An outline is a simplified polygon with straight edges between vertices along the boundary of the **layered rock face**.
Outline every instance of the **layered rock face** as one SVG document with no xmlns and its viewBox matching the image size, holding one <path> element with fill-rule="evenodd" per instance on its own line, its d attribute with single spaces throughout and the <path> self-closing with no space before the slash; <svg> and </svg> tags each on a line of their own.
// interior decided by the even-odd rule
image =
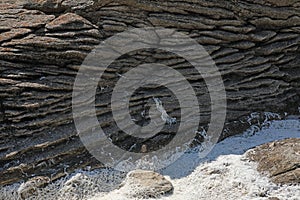
<svg viewBox="0 0 300 200">
<path fill-rule="evenodd" d="M 47 176 L 54 180 L 69 172 L 87 166 L 98 167 L 102 165 L 90 155 L 82 144 L 75 129 L 72 116 L 72 89 L 76 74 L 84 58 L 102 41 L 129 28 L 155 26 L 173 28 L 191 37 L 204 47 L 214 60 L 222 75 L 226 89 L 228 106 L 226 130 L 222 138 L 239 132 L 249 124 L 235 122 L 253 111 L 265 111 L 298 113 L 300 90 L 299 44 L 300 38 L 300 2 L 271 0 L 257 1 L 224 1 L 192 0 L 159 2 L 150 0 L 144 1 L 131 0 L 123 2 L 109 0 L 101 1 L 83 0 L 79 1 L 57 0 L 22 0 L 17 2 L 1 1 L 0 10 L 0 91 L 0 185 L 9 184 L 38 175 Z M 106 81 L 100 82 L 98 86 L 105 89 L 97 91 L 96 108 L 100 121 L 111 133 L 110 137 L 118 144 L 128 149 L 135 141 L 128 137 L 118 133 L 118 129 L 114 126 L 109 111 L 110 95 L 119 74 L 140 64 L 153 62 L 165 64 L 181 71 L 196 89 L 202 115 L 201 125 L 205 126 L 210 118 L 209 94 L 201 76 L 195 76 L 191 66 L 184 59 L 170 53 L 150 50 L 134 52 L 119 59 L 107 73 Z M 135 95 L 132 110 L 133 116 L 144 110 L 145 103 L 153 94 L 160 97 L 161 101 L 166 103 L 166 111 L 171 115 L 178 118 L 179 112 L 177 104 L 172 104 L 173 100 L 165 90 L 153 87 L 151 95 L 145 91 L 138 91 Z M 148 140 L 143 141 L 133 150 L 138 152 L 144 143 L 151 150 L 160 140 L 162 144 L 172 139 L 168 131 Z"/>
</svg>

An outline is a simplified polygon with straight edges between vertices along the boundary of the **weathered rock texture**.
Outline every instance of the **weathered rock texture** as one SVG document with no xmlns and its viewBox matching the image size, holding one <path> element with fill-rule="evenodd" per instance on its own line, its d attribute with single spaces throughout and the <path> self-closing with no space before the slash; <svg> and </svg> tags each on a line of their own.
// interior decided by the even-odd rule
<svg viewBox="0 0 300 200">
<path fill-rule="evenodd" d="M 268 175 L 273 182 L 280 184 L 300 184 L 300 138 L 291 138 L 293 139 L 288 139 L 264 144 L 253 149 L 248 152 L 247 155 L 248 158 L 253 161 L 258 162 L 258 171 Z"/>
<path fill-rule="evenodd" d="M 31 179 L 24 183 L 22 183 L 18 189 L 18 192 L 19 196 L 21 199 L 25 199 L 35 195 L 37 191 L 37 189 L 46 186 L 50 181 L 51 180 L 47 177 L 38 176 Z"/>
<path fill-rule="evenodd" d="M 22 0 L 15 2 L 5 0 L 0 6 L 0 127 L 0 185 L 9 184 L 38 175 L 48 176 L 53 180 L 75 169 L 90 165 L 94 167 L 101 166 L 87 151 L 83 146 L 74 127 L 71 110 L 72 86 L 78 69 L 85 57 L 97 44 L 116 33 L 135 27 L 158 26 L 177 29 L 195 39 L 205 47 L 215 61 L 223 77 L 228 99 L 227 128 L 222 137 L 234 134 L 249 125 L 248 123 L 239 123 L 235 121 L 254 111 L 298 112 L 300 88 L 299 46 L 300 36 L 300 2 L 296 0 L 290 1 L 266 0 L 261 1 L 235 0 L 226 1 L 212 0 L 188 0 L 174 1 L 130 0 L 126 1 L 100 0 L 83 0 L 79 1 L 59 0 Z M 196 89 L 202 113 L 201 124 L 205 126 L 210 117 L 209 95 L 201 77 L 194 75 L 190 65 L 183 59 L 169 53 L 147 50 L 120 58 L 115 64 L 117 66 L 108 70 L 108 79 L 99 86 L 104 89 L 97 92 L 96 107 L 99 119 L 109 131 L 113 140 L 128 150 L 136 141 L 120 134 L 112 122 L 109 111 L 109 96 L 119 74 L 139 64 L 153 62 L 166 64 L 175 68 L 182 72 Z M 132 113 L 136 117 L 143 111 L 145 102 L 154 95 L 159 96 L 171 116 L 178 118 L 179 110 L 167 91 L 160 88 L 153 88 L 151 94 L 143 90 L 136 93 L 133 104 Z M 140 151 L 142 143 L 147 144 L 148 150 L 154 149 L 158 142 L 165 143 L 171 139 L 170 132 L 167 131 L 141 143 L 133 151 Z"/>
<path fill-rule="evenodd" d="M 169 181 L 163 176 L 155 172 L 142 170 L 136 170 L 128 173 L 126 178 L 122 184 L 121 183 L 121 188 L 118 190 L 122 190 L 122 193 L 129 197 L 141 199 L 142 198 L 157 197 L 161 195 L 168 194 L 173 191 L 173 187 L 170 181 Z"/>
</svg>

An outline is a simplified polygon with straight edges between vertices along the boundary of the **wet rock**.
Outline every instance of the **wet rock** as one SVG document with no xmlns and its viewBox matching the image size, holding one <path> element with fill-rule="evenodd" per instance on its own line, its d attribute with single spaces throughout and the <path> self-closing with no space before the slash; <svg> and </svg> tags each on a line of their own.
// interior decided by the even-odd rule
<svg viewBox="0 0 300 200">
<path fill-rule="evenodd" d="M 290 138 L 292 139 L 287 139 L 264 144 L 253 149 L 248 152 L 247 156 L 249 159 L 258 163 L 258 171 L 269 176 L 274 183 L 281 184 L 300 184 L 300 138 Z"/>
<path fill-rule="evenodd" d="M 151 171 L 140 170 L 136 170 L 129 173 L 128 174 L 125 180 L 122 184 L 120 190 L 124 194 L 129 197 L 136 198 L 141 198 L 156 197 L 164 194 L 168 194 L 172 192 L 173 191 L 173 187 L 171 182 L 169 181 L 163 176 L 155 172 Z"/>
</svg>

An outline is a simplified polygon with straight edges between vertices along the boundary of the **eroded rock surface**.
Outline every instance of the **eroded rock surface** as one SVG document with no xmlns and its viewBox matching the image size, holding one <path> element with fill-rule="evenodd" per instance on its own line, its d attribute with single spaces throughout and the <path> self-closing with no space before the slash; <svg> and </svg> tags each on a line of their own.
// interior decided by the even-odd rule
<svg viewBox="0 0 300 200">
<path fill-rule="evenodd" d="M 300 184 L 300 138 L 293 138 L 264 144 L 253 149 L 248 152 L 247 156 L 249 159 L 258 163 L 258 171 L 268 175 L 273 182 L 280 184 Z"/>
<path fill-rule="evenodd" d="M 128 173 L 127 176 L 120 189 L 124 195 L 134 198 L 142 198 L 157 197 L 161 195 L 168 194 L 169 194 L 173 191 L 173 187 L 171 182 L 169 181 L 163 176 L 157 173 L 152 171 L 139 170 L 135 170 Z"/>
<path fill-rule="evenodd" d="M 50 182 L 50 178 L 41 176 L 37 176 L 37 177 L 32 178 L 27 181 L 24 183 L 22 183 L 18 189 L 18 193 L 21 198 L 22 199 L 26 199 L 36 195 L 37 189 L 45 186 Z"/>
<path fill-rule="evenodd" d="M 199 42 L 210 53 L 221 73 L 226 87 L 228 107 L 226 126 L 221 138 L 240 132 L 253 123 L 261 123 L 260 116 L 253 122 L 245 117 L 253 111 L 292 112 L 298 112 L 300 89 L 299 45 L 300 39 L 300 1 L 281 1 L 273 0 L 253 1 L 247 0 L 217 1 L 205 0 L 193 1 L 189 0 L 175 1 L 130 0 L 126 1 L 98 0 L 82 0 L 78 1 L 62 0 L 23 0 L 17 1 L 3 0 L 0 4 L 0 179 L 0 185 L 10 184 L 37 175 L 47 175 L 54 180 L 76 169 L 88 166 L 104 166 L 91 156 L 82 144 L 75 129 L 72 114 L 72 90 L 76 74 L 83 60 L 98 44 L 116 33 L 135 27 L 160 26 L 175 29 L 188 35 Z M 136 143 L 132 150 L 136 152 L 144 151 L 141 146 L 146 145 L 148 152 L 172 140 L 172 131 L 166 131 L 148 140 L 135 140 L 121 133 L 113 124 L 109 108 L 112 89 L 120 74 L 140 64 L 154 62 L 168 65 L 180 71 L 195 88 L 201 111 L 201 125 L 206 126 L 210 118 L 210 99 L 204 82 L 200 76 L 196 76 L 189 63 L 175 55 L 164 52 L 145 51 L 120 58 L 108 72 L 105 80 L 98 84 L 102 91 L 97 91 L 99 98 L 95 100 L 97 114 L 105 130 L 109 130 L 109 137 L 125 149 L 129 149 Z M 170 116 L 180 119 L 180 112 L 175 99 L 168 99 L 170 95 L 159 88 L 152 88 L 153 95 L 143 91 L 134 96 L 132 112 L 134 116 L 144 120 L 139 114 L 144 110 L 146 102 L 154 96 L 159 96 Z"/>
</svg>

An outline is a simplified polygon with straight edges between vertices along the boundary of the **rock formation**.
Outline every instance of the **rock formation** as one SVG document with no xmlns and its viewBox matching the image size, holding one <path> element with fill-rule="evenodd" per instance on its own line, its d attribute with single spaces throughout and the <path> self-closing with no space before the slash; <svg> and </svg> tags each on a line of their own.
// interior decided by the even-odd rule
<svg viewBox="0 0 300 200">
<path fill-rule="evenodd" d="M 299 44 L 300 38 L 300 2 L 296 0 L 290 1 L 268 0 L 259 1 L 241 0 L 220 1 L 214 0 L 187 0 L 177 1 L 131 0 L 125 1 L 103 0 L 82 0 L 78 1 L 62 0 L 29 0 L 11 1 L 3 0 L 0 6 L 0 139 L 0 185 L 10 184 L 36 175 L 47 176 L 54 180 L 67 173 L 86 166 L 101 167 L 102 165 L 91 156 L 82 144 L 75 129 L 72 116 L 72 87 L 80 65 L 89 52 L 102 41 L 116 33 L 135 27 L 158 26 L 175 29 L 190 36 L 204 46 L 214 60 L 222 75 L 226 89 L 228 108 L 226 126 L 222 138 L 235 134 L 248 127 L 248 122 L 240 123 L 238 120 L 254 111 L 260 112 L 264 111 L 298 113 L 300 90 Z M 120 59 L 115 64 L 121 67 L 109 69 L 107 81 L 99 84 L 105 89 L 97 92 L 101 99 L 96 99 L 96 109 L 103 126 L 109 127 L 112 123 L 108 109 L 109 97 L 120 70 L 129 68 L 145 62 L 163 63 L 181 70 L 194 87 L 198 88 L 197 93 L 202 113 L 201 124 L 205 127 L 210 117 L 209 97 L 205 84 L 200 76 L 193 76 L 193 71 L 185 60 L 171 54 L 145 50 Z M 116 128 L 112 126 L 110 137 L 117 143 L 127 149 L 136 141 L 119 134 Z M 151 97 L 143 91 L 136 94 L 132 114 L 141 113 L 145 103 Z M 158 145 L 158 141 L 165 143 L 171 139 L 170 133 L 163 133 L 143 142 L 150 150 Z M 178 117 L 178 108 L 171 104 L 165 107 L 170 115 Z M 162 101 L 167 101 L 168 97 L 164 91 L 152 88 L 153 93 L 160 96 Z M 139 152 L 142 144 L 138 144 L 134 150 Z"/>
<path fill-rule="evenodd" d="M 50 181 L 51 180 L 47 177 L 38 176 L 33 178 L 32 178 L 24 183 L 22 183 L 20 187 L 18 189 L 18 193 L 21 199 L 25 199 L 30 197 L 31 196 L 35 195 L 37 189 L 46 186 Z"/>
<path fill-rule="evenodd" d="M 254 161 L 258 163 L 258 171 L 265 174 L 269 176 L 274 183 L 281 184 L 300 184 L 300 138 L 292 138 L 290 139 L 282 140 L 264 144 L 253 149 L 249 151 L 247 155 L 250 159 L 250 160 Z"/>
<path fill-rule="evenodd" d="M 172 192 L 173 188 L 172 183 L 169 181 L 163 176 L 155 172 L 142 170 L 135 170 L 128 173 L 126 178 L 122 184 L 121 183 L 120 193 L 130 198 L 135 198 L 139 199 L 152 197 L 158 197 L 162 195 L 169 194 Z M 117 192 L 119 191 L 114 191 Z"/>
</svg>

